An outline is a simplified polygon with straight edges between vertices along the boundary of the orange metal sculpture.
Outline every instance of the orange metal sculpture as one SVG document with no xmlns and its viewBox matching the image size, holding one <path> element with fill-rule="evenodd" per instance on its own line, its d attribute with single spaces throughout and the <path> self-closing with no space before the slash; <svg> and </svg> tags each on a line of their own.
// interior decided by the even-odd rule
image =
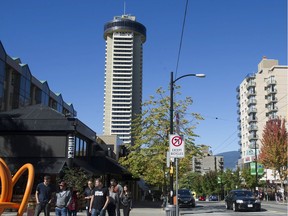
<svg viewBox="0 0 288 216">
<path fill-rule="evenodd" d="M 34 176 L 35 174 L 33 165 L 29 163 L 23 165 L 16 173 L 13 177 L 13 179 L 11 173 L 7 165 L 4 160 L 0 157 L 0 172 L 1 184 L 2 188 L 0 198 L 0 216 L 4 211 L 6 209 L 18 209 L 17 216 L 22 216 L 28 203 L 29 198 L 31 193 L 34 181 Z M 11 202 L 13 191 L 14 186 L 21 176 L 27 169 L 28 171 L 28 177 L 24 194 L 21 203 L 19 203 Z"/>
</svg>

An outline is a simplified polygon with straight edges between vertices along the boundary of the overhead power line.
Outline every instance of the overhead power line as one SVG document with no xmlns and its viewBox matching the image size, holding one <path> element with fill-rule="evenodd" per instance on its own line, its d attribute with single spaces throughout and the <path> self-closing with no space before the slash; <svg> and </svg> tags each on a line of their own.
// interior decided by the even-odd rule
<svg viewBox="0 0 288 216">
<path fill-rule="evenodd" d="M 181 53 L 182 43 L 184 33 L 184 29 L 186 20 L 186 17 L 188 5 L 188 0 L 186 0 L 185 10 L 184 14 L 184 18 L 183 21 L 181 34 L 179 47 L 177 60 L 175 73 L 175 77 L 177 77 L 178 68 L 180 56 Z"/>
</svg>

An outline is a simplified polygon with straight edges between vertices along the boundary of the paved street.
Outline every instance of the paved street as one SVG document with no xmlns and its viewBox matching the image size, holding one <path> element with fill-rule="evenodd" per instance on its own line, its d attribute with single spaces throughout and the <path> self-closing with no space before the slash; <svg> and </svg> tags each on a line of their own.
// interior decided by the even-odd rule
<svg viewBox="0 0 288 216">
<path fill-rule="evenodd" d="M 165 211 L 161 208 L 160 209 L 161 203 L 157 202 L 153 202 L 143 201 L 144 202 L 135 203 L 134 207 L 131 212 L 130 215 L 131 216 L 164 216 L 166 215 Z M 5 212 L 1 215 L 6 216 L 14 216 L 17 214 L 14 212 Z M 78 211 L 77 216 L 86 216 L 85 211 L 81 212 L 79 212 Z M 51 212 L 51 216 L 55 216 L 55 212 Z M 41 213 L 40 216 L 44 216 L 44 213 Z M 27 216 L 27 212 L 22 215 Z M 106 215 L 108 215 L 107 212 Z M 123 215 L 122 213 L 121 215 Z"/>
<path fill-rule="evenodd" d="M 252 212 L 254 211 L 249 212 L 243 211 L 239 212 L 235 212 L 231 210 L 225 210 L 225 206 L 223 201 L 217 202 L 206 202 L 196 201 L 196 208 L 181 208 L 178 216 L 210 216 L 211 214 L 221 216 L 240 216 L 244 215 L 255 216 L 287 216 L 287 203 L 277 203 L 274 201 L 268 201 L 270 202 L 262 201 L 262 208 L 260 212 Z M 130 216 L 166 216 L 166 212 L 160 207 L 161 203 L 157 202 L 152 202 L 144 201 L 142 202 L 135 203 L 134 207 L 131 212 Z M 17 214 L 14 212 L 5 212 L 1 215 L 6 216 L 14 216 Z M 81 212 L 78 212 L 77 216 L 86 216 L 85 211 Z M 51 216 L 55 216 L 55 212 L 51 212 Z M 42 212 L 40 216 L 45 216 Z M 27 216 L 26 212 L 23 216 Z M 105 216 L 108 216 L 107 212 Z"/>
</svg>

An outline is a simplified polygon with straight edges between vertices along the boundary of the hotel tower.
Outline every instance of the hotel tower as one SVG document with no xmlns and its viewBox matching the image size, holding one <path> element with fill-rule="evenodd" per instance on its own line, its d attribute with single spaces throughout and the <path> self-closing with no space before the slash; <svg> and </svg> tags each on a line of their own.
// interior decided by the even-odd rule
<svg viewBox="0 0 288 216">
<path fill-rule="evenodd" d="M 117 135 L 122 140 L 124 144 L 132 143 L 131 130 L 131 126 L 133 117 L 141 112 L 142 96 L 142 73 L 143 45 L 146 40 L 146 29 L 144 25 L 136 21 L 136 16 L 123 15 L 121 16 L 117 16 L 111 21 L 105 24 L 104 29 L 104 38 L 106 42 L 105 67 L 104 102 L 104 135 Z"/>
</svg>

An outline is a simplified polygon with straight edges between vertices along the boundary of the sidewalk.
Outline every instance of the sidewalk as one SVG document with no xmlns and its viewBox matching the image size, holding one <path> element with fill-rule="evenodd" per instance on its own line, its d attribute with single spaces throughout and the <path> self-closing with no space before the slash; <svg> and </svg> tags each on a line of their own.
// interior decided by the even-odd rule
<svg viewBox="0 0 288 216">
<path fill-rule="evenodd" d="M 166 215 L 165 210 L 164 210 L 160 207 L 161 205 L 162 204 L 158 202 L 144 201 L 140 201 L 136 203 L 135 203 L 133 208 L 130 213 L 130 216 L 153 216 L 164 216 Z M 2 214 L 4 216 L 15 216 L 16 214 L 16 212 L 11 212 L 7 211 Z M 77 216 L 86 216 L 86 212 L 84 211 L 77 213 Z M 55 212 L 53 210 L 50 214 L 50 216 L 55 216 Z M 44 216 L 44 215 L 43 211 L 40 215 L 40 216 Z M 27 216 L 27 213 L 24 213 L 23 216 Z M 122 210 L 121 208 L 121 216 L 123 215 Z M 106 216 L 108 216 L 108 214 L 106 211 Z"/>
</svg>

